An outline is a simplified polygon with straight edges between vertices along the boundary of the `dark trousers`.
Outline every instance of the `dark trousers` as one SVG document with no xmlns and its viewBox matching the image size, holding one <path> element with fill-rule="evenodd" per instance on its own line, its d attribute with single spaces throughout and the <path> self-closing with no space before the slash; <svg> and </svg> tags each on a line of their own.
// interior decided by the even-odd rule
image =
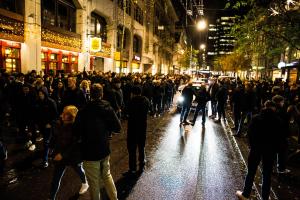
<svg viewBox="0 0 300 200">
<path fill-rule="evenodd" d="M 234 121 L 234 126 L 236 130 L 238 129 L 241 118 L 241 109 L 237 107 L 233 107 Z"/>
<path fill-rule="evenodd" d="M 252 111 L 244 111 L 243 110 L 242 115 L 240 119 L 238 128 L 237 133 L 237 134 L 241 134 L 243 131 L 245 126 L 244 123 L 247 118 L 247 124 L 249 124 L 249 123 L 252 119 Z"/>
<path fill-rule="evenodd" d="M 202 113 L 202 124 L 204 124 L 206 120 L 206 106 L 200 105 L 198 104 L 195 111 L 193 119 L 193 123 L 195 123 L 199 112 L 201 111 Z"/>
<path fill-rule="evenodd" d="M 216 116 L 217 112 L 217 101 L 213 100 L 211 100 L 211 105 L 212 115 L 215 116 Z"/>
<path fill-rule="evenodd" d="M 180 118 L 180 122 L 186 122 L 188 116 L 190 111 L 191 105 L 192 104 L 186 104 L 182 106 L 182 108 Z"/>
<path fill-rule="evenodd" d="M 225 102 L 221 102 L 219 101 L 217 105 L 218 115 L 218 119 L 220 120 L 223 116 L 224 121 L 226 119 L 225 112 L 225 105 L 226 103 Z"/>
<path fill-rule="evenodd" d="M 66 165 L 62 163 L 58 162 L 56 163 L 55 164 L 53 178 L 52 180 L 50 194 L 50 198 L 51 200 L 55 200 L 56 196 L 60 186 L 60 183 L 66 169 L 67 165 Z M 82 163 L 77 163 L 79 164 L 70 165 L 70 167 L 72 167 L 79 176 L 82 182 L 83 183 L 87 183 L 87 182 L 84 170 L 83 171 Z"/>
<path fill-rule="evenodd" d="M 136 171 L 137 169 L 137 157 L 136 153 L 138 149 L 139 170 L 141 170 L 142 171 L 145 165 L 145 141 L 137 141 L 139 142 L 133 141 L 127 141 L 127 147 L 129 155 L 129 170 L 132 171 Z"/>
<path fill-rule="evenodd" d="M 284 171 L 286 169 L 286 165 L 288 154 L 288 145 L 287 141 L 282 141 L 282 144 L 280 144 L 277 155 L 277 167 L 278 171 Z"/>
<path fill-rule="evenodd" d="M 270 191 L 271 185 L 271 180 L 272 170 L 274 159 L 275 153 L 270 151 L 271 152 L 264 152 L 260 150 L 256 150 L 250 149 L 250 151 L 248 159 L 248 172 L 246 176 L 243 193 L 244 196 L 248 198 L 250 197 L 250 195 L 257 168 L 261 160 L 262 160 L 262 168 L 263 166 L 262 173 L 262 199 L 264 200 L 268 200 L 269 198 Z"/>
<path fill-rule="evenodd" d="M 154 114 L 161 114 L 162 112 L 162 99 L 160 98 L 154 98 L 153 101 L 153 110 Z"/>
</svg>

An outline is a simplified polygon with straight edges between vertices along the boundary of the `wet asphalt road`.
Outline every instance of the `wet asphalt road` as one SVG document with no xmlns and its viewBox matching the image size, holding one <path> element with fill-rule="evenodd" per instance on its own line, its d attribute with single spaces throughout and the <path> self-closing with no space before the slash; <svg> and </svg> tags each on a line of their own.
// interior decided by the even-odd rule
<svg viewBox="0 0 300 200">
<path fill-rule="evenodd" d="M 216 199 L 230 200 L 235 199 L 235 191 L 243 186 L 243 181 L 240 166 L 240 161 L 233 148 L 221 124 L 216 123 L 211 120 L 207 120 L 205 128 L 201 126 L 200 116 L 194 127 L 189 125 L 179 127 L 179 114 L 175 114 L 163 129 L 164 134 L 152 159 L 154 160 L 152 166 L 140 177 L 128 199 L 145 199 L 143 200 L 162 199 L 166 200 L 176 199 L 180 200 L 205 199 L 205 200 Z"/>
<path fill-rule="evenodd" d="M 126 134 L 124 133 L 113 137 L 112 143 L 111 166 L 111 172 L 115 180 L 118 191 L 119 199 L 152 200 L 163 200 L 167 199 L 190 200 L 198 199 L 211 200 L 229 200 L 236 199 L 234 194 L 237 189 L 242 189 L 244 172 L 241 159 L 232 143 L 232 138 L 224 128 L 224 123 L 216 123 L 212 120 L 208 118 L 204 129 L 201 124 L 201 115 L 194 127 L 188 125 L 179 127 L 179 114 L 175 113 L 166 113 L 163 117 L 157 118 L 149 117 L 148 138 L 146 149 L 147 157 L 147 164 L 145 172 L 137 179 L 123 177 L 121 174 L 127 170 L 128 160 L 126 146 Z M 0 200 L 21 199 L 40 200 L 47 199 L 49 189 L 53 170 L 52 164 L 48 169 L 44 170 L 38 167 L 40 161 L 40 152 L 31 153 L 24 150 L 22 145 L 14 144 L 9 146 L 13 151 L 10 158 L 16 163 L 7 163 L 12 165 L 13 169 L 7 172 L 0 182 Z M 78 177 L 71 169 L 67 169 L 61 184 L 61 188 L 58 195 L 58 200 L 76 199 L 89 199 L 88 194 L 85 194 L 79 197 L 77 193 L 80 187 L 80 182 Z M 124 130 L 126 130 L 126 125 L 124 122 Z"/>
</svg>

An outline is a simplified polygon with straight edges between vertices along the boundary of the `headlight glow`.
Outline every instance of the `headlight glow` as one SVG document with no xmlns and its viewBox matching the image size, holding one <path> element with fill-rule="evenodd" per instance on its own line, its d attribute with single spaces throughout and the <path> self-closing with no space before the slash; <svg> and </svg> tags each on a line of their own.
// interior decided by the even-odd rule
<svg viewBox="0 0 300 200">
<path fill-rule="evenodd" d="M 181 103 L 184 101 L 184 97 L 182 96 L 181 95 L 178 99 L 178 102 Z"/>
</svg>

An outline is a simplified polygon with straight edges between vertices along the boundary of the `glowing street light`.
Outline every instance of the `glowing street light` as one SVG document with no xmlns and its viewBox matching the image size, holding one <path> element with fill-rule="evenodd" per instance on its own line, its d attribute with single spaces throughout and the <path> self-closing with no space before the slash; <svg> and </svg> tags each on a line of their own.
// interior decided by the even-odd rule
<svg viewBox="0 0 300 200">
<path fill-rule="evenodd" d="M 197 22 L 197 28 L 198 30 L 202 30 L 206 29 L 207 25 L 207 22 L 203 19 L 201 19 L 201 20 Z"/>
<path fill-rule="evenodd" d="M 205 50 L 206 49 L 206 45 L 205 44 L 201 44 L 200 47 L 201 50 Z"/>
</svg>

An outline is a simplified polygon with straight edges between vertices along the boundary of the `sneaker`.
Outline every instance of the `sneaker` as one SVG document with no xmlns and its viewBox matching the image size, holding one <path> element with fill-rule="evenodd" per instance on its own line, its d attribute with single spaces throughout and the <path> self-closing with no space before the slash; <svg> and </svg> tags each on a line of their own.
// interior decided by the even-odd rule
<svg viewBox="0 0 300 200">
<path fill-rule="evenodd" d="M 39 142 L 43 140 L 43 137 L 40 137 L 36 138 L 36 141 Z"/>
<path fill-rule="evenodd" d="M 47 168 L 48 166 L 49 165 L 47 161 L 43 161 L 45 162 L 42 162 L 41 167 L 43 168 Z"/>
<path fill-rule="evenodd" d="M 236 196 L 237 196 L 239 200 L 248 200 L 248 197 L 247 199 L 244 195 L 243 197 L 242 191 L 238 191 L 236 192 Z"/>
<path fill-rule="evenodd" d="M 29 148 L 32 144 L 32 141 L 30 139 L 27 143 L 26 141 L 25 148 Z"/>
<path fill-rule="evenodd" d="M 31 146 L 27 149 L 30 151 L 35 151 L 36 147 L 36 146 L 37 145 L 34 144 L 30 145 Z"/>
<path fill-rule="evenodd" d="M 85 191 L 86 193 L 89 187 L 88 183 L 83 183 L 79 191 L 79 193 L 80 195 L 85 193 Z"/>
<path fill-rule="evenodd" d="M 287 174 L 291 172 L 291 170 L 287 169 L 284 170 L 280 171 L 282 170 L 277 170 L 277 173 L 282 174 Z"/>
</svg>

